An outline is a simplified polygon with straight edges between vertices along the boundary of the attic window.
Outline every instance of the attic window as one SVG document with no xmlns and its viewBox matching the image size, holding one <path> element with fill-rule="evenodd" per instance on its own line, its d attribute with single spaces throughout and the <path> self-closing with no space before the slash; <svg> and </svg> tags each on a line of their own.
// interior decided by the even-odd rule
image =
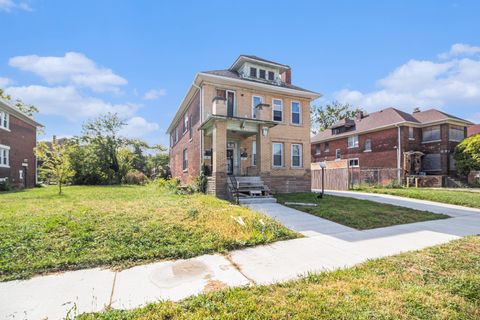
<svg viewBox="0 0 480 320">
<path fill-rule="evenodd" d="M 264 79 L 266 79 L 266 71 L 262 69 L 259 69 L 259 78 Z"/>
<path fill-rule="evenodd" d="M 274 81 L 274 76 L 275 76 L 274 72 L 270 71 L 268 73 L 268 80 L 270 81 Z"/>
<path fill-rule="evenodd" d="M 332 134 L 335 135 L 339 134 L 340 133 L 340 129 L 339 128 L 336 128 L 332 129 Z"/>
<path fill-rule="evenodd" d="M 251 67 L 250 68 L 250 77 L 252 77 L 256 78 L 257 76 L 257 68 Z"/>
</svg>

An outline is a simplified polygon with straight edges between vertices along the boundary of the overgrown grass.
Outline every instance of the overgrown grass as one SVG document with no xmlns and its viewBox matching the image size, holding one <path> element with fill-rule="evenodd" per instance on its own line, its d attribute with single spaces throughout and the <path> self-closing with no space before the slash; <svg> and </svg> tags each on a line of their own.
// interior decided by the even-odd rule
<svg viewBox="0 0 480 320">
<path fill-rule="evenodd" d="M 317 193 L 290 193 L 276 195 L 277 199 L 280 203 L 290 202 L 311 203 L 318 205 L 314 207 L 295 205 L 287 205 L 293 208 L 360 230 L 376 228 L 422 221 L 448 218 L 448 216 L 391 205 L 378 203 L 370 201 L 351 198 L 326 195 L 320 200 Z"/>
<path fill-rule="evenodd" d="M 455 190 L 447 189 L 449 190 L 439 189 L 415 188 L 397 188 L 393 189 L 387 188 L 368 188 L 366 187 L 355 190 L 358 191 L 365 192 L 386 194 L 431 201 L 464 206 L 476 208 L 480 208 L 480 193 L 476 192 Z"/>
<path fill-rule="evenodd" d="M 39 273 L 99 266 L 129 266 L 156 259 L 187 258 L 207 253 L 218 252 L 292 238 L 298 235 L 272 220 L 255 212 L 203 194 L 183 195 L 170 194 L 154 186 L 74 186 L 64 188 L 65 195 L 59 196 L 55 187 L 43 188 L 0 194 L 0 281 L 24 278 Z M 231 217 L 241 217 L 246 225 L 239 224 Z"/>
<path fill-rule="evenodd" d="M 367 262 L 356 267 L 338 271 L 307 276 L 301 280 L 275 285 L 250 287 L 230 289 L 186 299 L 178 303 L 170 302 L 160 302 L 143 308 L 130 311 L 118 311 L 112 310 L 105 313 L 82 315 L 81 320 L 103 319 L 107 320 L 140 319 L 146 320 L 151 319 L 429 319 L 480 319 L 480 237 L 476 236 L 454 241 L 448 244 L 387 258 Z"/>
</svg>

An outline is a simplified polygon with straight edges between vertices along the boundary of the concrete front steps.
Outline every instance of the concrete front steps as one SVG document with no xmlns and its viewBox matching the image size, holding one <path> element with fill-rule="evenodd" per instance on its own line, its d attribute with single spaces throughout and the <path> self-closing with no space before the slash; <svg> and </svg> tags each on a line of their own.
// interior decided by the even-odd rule
<svg viewBox="0 0 480 320">
<path fill-rule="evenodd" d="M 236 189 L 238 193 L 238 200 L 239 204 L 246 204 L 269 203 L 276 203 L 276 199 L 270 195 L 270 190 L 268 187 L 259 176 L 236 176 L 229 180 L 229 189 L 232 190 Z M 237 185 L 233 186 L 234 182 Z M 232 195 L 234 198 L 236 196 Z"/>
<path fill-rule="evenodd" d="M 274 197 L 270 196 L 266 196 L 264 197 L 245 197 L 239 198 L 239 204 L 243 205 L 252 204 L 274 203 L 278 202 L 277 201 Z"/>
</svg>

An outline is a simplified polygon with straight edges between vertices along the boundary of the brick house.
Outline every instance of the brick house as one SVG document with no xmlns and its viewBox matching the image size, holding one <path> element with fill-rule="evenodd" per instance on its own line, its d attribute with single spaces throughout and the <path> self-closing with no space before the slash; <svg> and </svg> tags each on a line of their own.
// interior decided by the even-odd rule
<svg viewBox="0 0 480 320">
<path fill-rule="evenodd" d="M 198 73 L 180 105 L 167 131 L 170 136 L 170 165 L 172 176 L 181 179 L 183 184 L 189 183 L 198 176 L 203 164 L 209 173 L 208 192 L 223 198 L 228 198 L 233 181 L 245 181 L 251 184 L 262 184 L 272 192 L 310 191 L 310 102 L 320 96 L 319 94 L 296 86 L 291 83 L 291 70 L 289 66 L 252 56 L 240 55 L 229 69 L 203 72 Z M 244 177 L 255 177 L 249 180 Z"/>
<path fill-rule="evenodd" d="M 14 188 L 34 187 L 36 182 L 36 158 L 34 154 L 34 150 L 36 143 L 37 128 L 43 126 L 31 118 L 20 111 L 9 102 L 0 98 L 0 182 L 8 179 Z"/>
<path fill-rule="evenodd" d="M 393 108 L 388 108 L 369 114 L 358 113 L 354 119 L 346 119 L 339 122 L 313 137 L 311 146 L 312 162 L 346 160 L 346 165 L 351 168 L 369 169 L 376 168 L 388 168 L 395 169 L 398 181 L 402 181 L 405 176 L 435 175 L 440 176 L 455 176 L 455 163 L 453 157 L 453 152 L 457 144 L 465 138 L 470 122 L 434 109 L 423 111 L 416 110 L 412 115 Z"/>
<path fill-rule="evenodd" d="M 472 125 L 467 128 L 467 137 L 469 137 L 480 133 L 480 124 L 474 124 L 476 125 Z"/>
</svg>

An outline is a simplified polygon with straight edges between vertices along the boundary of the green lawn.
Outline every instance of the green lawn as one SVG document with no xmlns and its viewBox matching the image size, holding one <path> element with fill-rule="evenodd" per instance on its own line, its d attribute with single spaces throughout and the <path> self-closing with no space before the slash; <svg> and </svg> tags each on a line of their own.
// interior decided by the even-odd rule
<svg viewBox="0 0 480 320">
<path fill-rule="evenodd" d="M 258 213 L 203 194 L 185 195 L 173 195 L 153 186 L 81 186 L 66 187 L 62 196 L 57 195 L 56 187 L 38 188 L 25 191 L 0 194 L 0 281 L 23 278 L 39 273 L 99 266 L 129 266 L 152 260 L 171 258 L 186 258 L 212 252 L 223 252 L 227 250 L 266 243 L 299 236 L 278 223 Z M 231 217 L 242 217 L 245 225 L 240 224 Z"/>
<path fill-rule="evenodd" d="M 434 201 L 444 203 L 464 206 L 476 208 L 480 208 L 480 192 L 448 190 L 440 189 L 416 188 L 361 188 L 354 191 L 387 194 L 418 199 Z"/>
<path fill-rule="evenodd" d="M 448 244 L 386 258 L 370 261 L 353 268 L 307 276 L 300 280 L 275 285 L 234 288 L 190 298 L 177 303 L 171 302 L 162 302 L 150 305 L 144 308 L 128 311 L 118 311 L 112 310 L 105 313 L 81 315 L 80 320 L 161 319 L 429 319 L 480 319 L 480 237 L 476 236 L 454 241 Z"/>
<path fill-rule="evenodd" d="M 315 207 L 292 205 L 287 206 L 336 222 L 354 228 L 362 230 L 416 222 L 429 220 L 449 218 L 448 216 L 391 205 L 378 203 L 365 200 L 360 200 L 351 198 L 326 195 L 320 200 L 317 193 L 291 193 L 289 194 L 280 194 L 276 195 L 277 199 L 280 203 L 291 202 L 309 203 L 318 204 Z"/>
</svg>

